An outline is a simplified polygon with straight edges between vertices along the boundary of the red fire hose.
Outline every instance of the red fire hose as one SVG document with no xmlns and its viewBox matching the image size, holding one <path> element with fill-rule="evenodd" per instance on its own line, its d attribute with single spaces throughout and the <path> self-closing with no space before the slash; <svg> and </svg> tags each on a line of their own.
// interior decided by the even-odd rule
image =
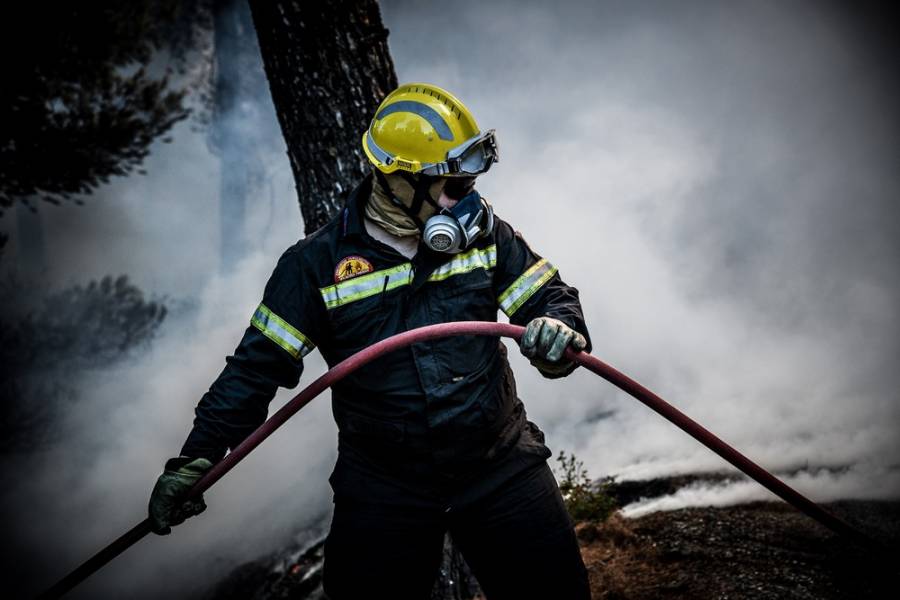
<svg viewBox="0 0 900 600">
<path fill-rule="evenodd" d="M 484 335 L 519 339 L 524 331 L 523 327 L 510 324 L 472 321 L 432 325 L 401 333 L 381 341 L 349 357 L 321 376 L 298 394 L 206 473 L 188 493 L 187 498 L 196 497 L 207 490 L 292 416 L 323 391 L 357 369 L 386 353 L 420 342 L 443 337 L 466 335 Z M 587 353 L 576 353 L 567 348 L 565 357 L 574 361 L 625 391 L 657 412 L 752 478 L 793 506 L 838 534 L 869 547 L 881 547 L 869 537 L 799 493 L 730 446 L 702 426 L 649 390 L 617 370 Z M 59 598 L 150 532 L 149 519 L 145 519 L 73 571 L 39 597 L 44 598 Z"/>
</svg>

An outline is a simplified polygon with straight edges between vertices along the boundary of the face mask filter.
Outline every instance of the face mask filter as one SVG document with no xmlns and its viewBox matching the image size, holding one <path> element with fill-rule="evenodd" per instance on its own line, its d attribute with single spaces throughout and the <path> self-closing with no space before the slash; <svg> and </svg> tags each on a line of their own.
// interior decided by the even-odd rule
<svg viewBox="0 0 900 600">
<path fill-rule="evenodd" d="M 425 224 L 423 235 L 424 243 L 431 249 L 438 252 L 451 253 L 457 253 L 467 248 L 477 239 L 489 233 L 493 229 L 494 221 L 492 208 L 480 195 L 477 191 L 472 191 L 458 202 L 452 209 L 443 209 L 440 213 L 429 218 Z"/>
</svg>

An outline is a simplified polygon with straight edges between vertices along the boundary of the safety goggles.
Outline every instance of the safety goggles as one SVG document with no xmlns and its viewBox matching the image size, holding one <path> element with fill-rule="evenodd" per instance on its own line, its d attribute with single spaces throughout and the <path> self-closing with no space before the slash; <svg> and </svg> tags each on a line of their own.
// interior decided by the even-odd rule
<svg viewBox="0 0 900 600">
<path fill-rule="evenodd" d="M 497 143 L 494 129 L 490 129 L 467 140 L 462 144 L 448 151 L 446 160 L 441 162 L 423 165 L 419 173 L 432 176 L 475 176 L 487 172 L 493 163 L 499 161 L 499 148 Z"/>
</svg>

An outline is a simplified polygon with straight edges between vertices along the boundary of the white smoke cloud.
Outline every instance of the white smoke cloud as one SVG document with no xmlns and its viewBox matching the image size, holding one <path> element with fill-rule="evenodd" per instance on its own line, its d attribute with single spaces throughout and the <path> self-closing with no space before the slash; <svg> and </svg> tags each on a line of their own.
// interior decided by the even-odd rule
<svg viewBox="0 0 900 600">
<path fill-rule="evenodd" d="M 478 185 L 500 214 L 521 230 L 534 248 L 558 265 L 563 278 L 579 287 L 594 340 L 594 354 L 642 382 L 767 468 L 788 471 L 808 465 L 847 469 L 806 482 L 808 494 L 821 501 L 839 497 L 872 498 L 898 494 L 900 399 L 893 384 L 900 292 L 897 207 L 897 88 L 883 64 L 886 59 L 870 24 L 822 3 L 777 4 L 653 3 L 563 3 L 552 8 L 536 3 L 461 3 L 451 34 L 418 27 L 428 9 L 419 5 L 387 2 L 383 12 L 394 34 L 391 43 L 401 81 L 432 81 L 451 89 L 472 108 L 482 126 L 498 128 L 502 162 Z M 656 415 L 589 373 L 577 373 L 563 382 L 545 382 L 520 358 L 514 365 L 530 415 L 546 430 L 551 447 L 575 452 L 593 474 L 630 479 L 727 468 L 723 460 Z M 735 498 L 756 498 L 749 484 L 728 488 Z"/>
<path fill-rule="evenodd" d="M 248 198 L 242 237 L 251 241 L 246 257 L 227 273 L 220 268 L 220 164 L 204 133 L 193 132 L 190 122 L 175 127 L 172 144 L 156 144 L 145 165 L 148 175 L 115 180 L 80 207 L 68 206 L 41 211 L 49 259 L 43 282 L 52 290 L 111 274 L 125 273 L 148 294 L 166 297 L 171 310 L 148 351 L 112 368 L 70 374 L 76 393 L 72 406 L 56 424 L 59 442 L 35 452 L 17 454 L 5 459 L 2 475 L 14 486 L 5 486 L 0 496 L 5 516 L 8 547 L 27 569 L 6 585 L 24 594 L 37 593 L 146 517 L 148 495 L 167 458 L 177 455 L 192 423 L 194 406 L 224 366 L 224 359 L 239 342 L 280 254 L 300 237 L 303 230 L 292 177 L 279 133 L 260 148 L 267 171 L 266 181 Z M 201 593 L 241 562 L 254 559 L 307 536 L 320 535 L 330 509 L 331 497 L 327 479 L 336 455 L 336 434 L 327 392 L 288 423 L 207 493 L 208 512 L 176 528 L 170 537 L 148 536 L 72 592 L 71 598 L 124 597 L 186 597 Z M 242 105 L 232 114 L 221 144 L 241 148 L 242 115 L 255 114 L 264 121 L 251 126 L 278 132 L 267 85 L 255 91 L 256 113 Z M 302 387 L 327 368 L 318 354 L 308 357 Z M 270 415 L 300 389 L 280 391 L 270 406 Z M 12 267 L 17 259 L 13 250 L 5 267 Z"/>
<path fill-rule="evenodd" d="M 151 487 L 167 458 L 176 455 L 190 428 L 194 406 L 224 365 L 224 357 L 234 349 L 261 297 L 262 289 L 281 251 L 295 241 L 300 228 L 288 173 L 279 182 L 284 203 L 277 218 L 247 221 L 248 235 L 262 243 L 229 274 L 217 273 L 214 256 L 197 241 L 186 242 L 191 249 L 179 260 L 157 266 L 183 272 L 170 275 L 172 281 L 199 268 L 193 261 L 207 264 L 190 310 L 170 314 L 148 352 L 115 368 L 72 374 L 77 384 L 77 410 L 68 411 L 60 423 L 60 443 L 35 454 L 16 457 L 15 472 L 30 474 L 16 479 L 16 488 L 3 490 L 5 510 L 18 516 L 10 534 L 16 539 L 21 559 L 40 563 L 41 578 L 32 584 L 44 587 L 146 517 L 146 505 Z M 255 558 L 286 544 L 305 528 L 320 528 L 332 498 L 326 481 L 336 453 L 336 434 L 326 394 L 306 408 L 207 493 L 208 512 L 176 529 L 170 537 L 145 539 L 78 588 L 72 598 L 112 597 L 119 595 L 156 597 L 167 594 L 177 597 L 201 591 L 241 561 Z M 302 386 L 327 368 L 319 355 L 308 358 Z M 203 167 L 214 159 L 203 152 L 188 153 L 184 158 Z M 282 390 L 271 405 L 270 414 L 298 391 Z M 203 219 L 180 225 L 177 236 L 202 227 Z M 170 173 L 164 184 L 177 187 L 178 174 Z M 165 242 L 145 239 L 152 249 Z M 176 139 L 189 141 L 191 136 L 183 131 Z M 190 580 L 199 567 L 204 576 Z"/>
<path fill-rule="evenodd" d="M 804 471 L 794 475 L 780 477 L 783 481 L 801 493 L 810 494 L 815 493 L 818 502 L 824 502 L 856 497 L 860 489 L 870 490 L 868 497 L 872 499 L 896 499 L 896 488 L 900 484 L 897 473 L 882 468 L 877 465 L 858 464 L 846 470 L 839 472 L 826 470 Z M 699 483 L 689 485 L 670 495 L 637 501 L 627 506 L 621 511 L 625 517 L 637 518 L 653 512 L 672 510 L 697 506 L 728 506 L 753 501 L 780 501 L 776 496 L 755 482 L 748 481 L 715 484 Z"/>
</svg>

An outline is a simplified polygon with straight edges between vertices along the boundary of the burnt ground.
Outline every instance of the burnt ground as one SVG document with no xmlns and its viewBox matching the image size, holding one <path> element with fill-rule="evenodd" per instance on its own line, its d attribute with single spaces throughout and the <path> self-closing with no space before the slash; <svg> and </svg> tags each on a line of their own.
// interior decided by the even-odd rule
<svg viewBox="0 0 900 600">
<path fill-rule="evenodd" d="M 590 576 L 593 600 L 696 599 L 812 600 L 827 599 L 877 599 L 896 598 L 900 565 L 897 550 L 900 539 L 900 502 L 847 501 L 826 505 L 828 509 L 863 529 L 894 550 L 868 550 L 847 542 L 786 504 L 765 502 L 722 508 L 694 508 L 655 513 L 631 520 L 615 515 L 602 525 L 579 523 L 576 529 Z"/>
<path fill-rule="evenodd" d="M 616 513 L 603 524 L 578 523 L 576 530 L 590 578 L 593 600 L 665 600 L 669 599 L 770 600 L 894 599 L 900 596 L 895 589 L 900 583 L 900 501 L 845 501 L 823 505 L 875 539 L 883 548 L 875 551 L 851 544 L 783 502 L 760 502 L 721 508 L 705 507 L 655 513 L 629 520 Z M 214 584 L 202 600 L 279 599 L 321 600 L 322 541 L 303 549 L 289 549 L 238 567 L 229 577 Z M 614 484 L 609 491 L 621 505 L 644 498 L 661 496 L 698 481 L 718 481 L 732 477 L 704 474 Z M 451 569 L 437 584 L 431 600 L 481 600 L 474 580 L 468 581 L 467 567 L 449 562 Z"/>
</svg>

